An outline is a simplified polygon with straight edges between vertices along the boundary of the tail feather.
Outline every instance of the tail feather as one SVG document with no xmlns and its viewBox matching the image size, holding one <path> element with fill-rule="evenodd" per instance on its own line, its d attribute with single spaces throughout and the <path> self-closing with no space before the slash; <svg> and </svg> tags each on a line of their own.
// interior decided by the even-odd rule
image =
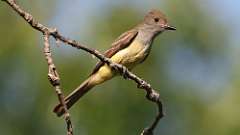
<svg viewBox="0 0 240 135">
<path fill-rule="evenodd" d="M 93 85 L 90 83 L 89 82 L 90 79 L 88 79 L 85 81 L 77 88 L 70 94 L 65 98 L 65 102 L 68 110 L 73 104 L 74 104 L 85 94 L 91 89 L 94 85 Z M 56 105 L 53 111 L 55 113 L 60 117 L 61 116 L 64 114 L 64 110 L 61 104 L 57 104 L 59 105 Z"/>
</svg>

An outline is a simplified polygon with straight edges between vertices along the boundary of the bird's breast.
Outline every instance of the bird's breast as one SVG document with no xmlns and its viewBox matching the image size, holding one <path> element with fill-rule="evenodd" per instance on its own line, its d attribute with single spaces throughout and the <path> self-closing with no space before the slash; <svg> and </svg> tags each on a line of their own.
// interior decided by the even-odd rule
<svg viewBox="0 0 240 135">
<path fill-rule="evenodd" d="M 149 44 L 145 44 L 139 41 L 135 40 L 126 48 L 120 51 L 113 56 L 112 56 L 111 60 L 117 63 L 123 64 L 125 66 L 131 69 L 131 68 L 135 66 L 142 61 L 143 61 L 148 54 L 150 50 L 150 42 Z"/>
</svg>

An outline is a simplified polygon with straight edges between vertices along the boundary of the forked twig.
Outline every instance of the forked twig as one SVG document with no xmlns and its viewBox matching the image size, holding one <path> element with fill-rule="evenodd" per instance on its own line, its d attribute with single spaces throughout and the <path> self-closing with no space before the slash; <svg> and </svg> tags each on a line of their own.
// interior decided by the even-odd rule
<svg viewBox="0 0 240 135">
<path fill-rule="evenodd" d="M 43 35 L 44 39 L 44 53 L 46 60 L 48 64 L 48 78 L 50 82 L 55 89 L 55 91 L 58 97 L 58 99 L 61 105 L 63 106 L 64 110 L 64 118 L 66 122 L 67 126 L 67 135 L 73 135 L 73 131 L 72 124 L 70 117 L 70 115 L 67 108 L 65 103 L 64 96 L 62 93 L 60 85 L 60 78 L 55 65 L 54 65 L 51 53 L 49 39 L 49 34 L 47 30 Z"/>
</svg>

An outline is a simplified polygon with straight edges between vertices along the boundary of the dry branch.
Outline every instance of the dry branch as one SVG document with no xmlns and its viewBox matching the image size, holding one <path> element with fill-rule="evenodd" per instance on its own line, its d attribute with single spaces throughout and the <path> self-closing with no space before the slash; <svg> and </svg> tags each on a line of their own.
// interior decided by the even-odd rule
<svg viewBox="0 0 240 135">
<path fill-rule="evenodd" d="M 58 99 L 61 105 L 63 106 L 64 110 L 64 118 L 66 122 L 67 126 L 67 135 L 73 135 L 73 131 L 72 124 L 70 117 L 70 115 L 67 108 L 65 103 L 64 96 L 62 93 L 60 85 L 60 78 L 58 73 L 57 72 L 56 66 L 54 65 L 51 53 L 49 39 L 49 34 L 50 33 L 46 32 L 44 34 L 44 52 L 46 60 L 48 64 L 48 78 L 50 82 L 55 89 L 55 91 L 58 97 Z"/>
<path fill-rule="evenodd" d="M 151 87 L 151 85 L 131 72 L 124 66 L 123 65 L 112 62 L 109 58 L 107 58 L 97 50 L 86 47 L 86 45 L 81 44 L 74 40 L 72 40 L 63 36 L 54 28 L 50 28 L 45 26 L 34 19 L 32 15 L 25 11 L 18 5 L 16 3 L 14 0 L 2 0 L 4 1 L 8 4 L 26 21 L 27 21 L 30 26 L 39 31 L 43 33 L 44 37 L 45 48 L 46 50 L 44 51 L 46 56 L 47 61 L 48 61 L 50 73 L 49 76 L 51 83 L 55 88 L 59 98 L 59 102 L 64 106 L 65 110 L 65 119 L 67 123 L 68 134 L 69 133 L 73 134 L 72 133 L 72 127 L 71 123 L 70 116 L 64 102 L 63 98 L 64 98 L 63 94 L 61 94 L 60 84 L 59 83 L 59 78 L 57 74 L 55 66 L 52 67 L 50 66 L 55 64 L 51 63 L 49 65 L 49 61 L 52 61 L 51 54 L 49 48 L 49 44 L 48 40 L 49 36 L 53 37 L 57 40 L 64 42 L 66 45 L 70 45 L 78 49 L 81 49 L 95 56 L 103 62 L 107 64 L 112 68 L 117 71 L 125 78 L 130 79 L 136 82 L 138 87 L 145 90 L 147 94 L 146 93 L 146 98 L 151 101 L 157 104 L 157 106 L 158 110 L 157 115 L 153 122 L 149 127 L 145 128 L 141 134 L 142 135 L 153 135 L 153 132 L 157 125 L 159 121 L 163 116 L 162 103 L 160 99 L 160 95 Z M 51 76 L 54 75 L 52 79 Z M 57 77 L 58 79 L 54 78 Z"/>
</svg>

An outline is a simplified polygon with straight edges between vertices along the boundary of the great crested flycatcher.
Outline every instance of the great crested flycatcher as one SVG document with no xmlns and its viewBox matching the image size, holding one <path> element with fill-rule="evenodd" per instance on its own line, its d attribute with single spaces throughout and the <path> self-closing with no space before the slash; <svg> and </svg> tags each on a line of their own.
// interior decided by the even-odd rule
<svg viewBox="0 0 240 135">
<path fill-rule="evenodd" d="M 132 29 L 122 34 L 112 45 L 104 54 L 106 57 L 110 58 L 113 62 L 121 64 L 125 66 L 130 70 L 138 64 L 143 62 L 147 57 L 149 55 L 152 43 L 155 37 L 166 30 L 176 30 L 176 28 L 169 25 L 167 20 L 164 14 L 158 10 L 151 10 L 145 17 L 142 22 Z M 69 108 L 86 93 L 92 88 L 97 85 L 102 83 L 110 79 L 116 75 L 116 72 L 107 65 L 100 61 L 97 64 L 93 71 L 88 78 L 77 88 L 70 94 L 65 98 L 65 102 L 68 109 Z M 59 104 L 54 108 L 54 112 L 60 117 L 64 112 L 63 107 Z"/>
</svg>

